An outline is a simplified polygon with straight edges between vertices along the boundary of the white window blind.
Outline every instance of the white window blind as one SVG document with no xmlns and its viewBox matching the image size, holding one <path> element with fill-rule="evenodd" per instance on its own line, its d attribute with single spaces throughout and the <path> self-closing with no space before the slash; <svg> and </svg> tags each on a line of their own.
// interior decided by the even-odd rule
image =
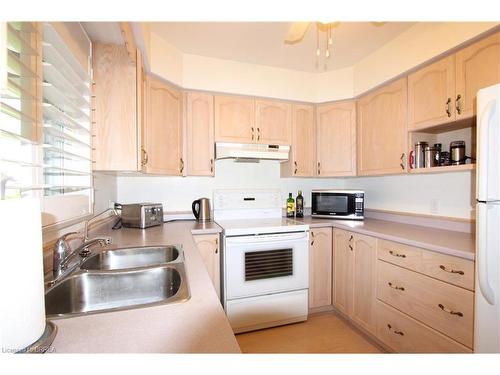
<svg viewBox="0 0 500 375">
<path fill-rule="evenodd" d="M 12 22 L 1 24 L 3 37 L 0 46 L 6 59 L 0 62 L 8 69 L 2 69 L 4 76 L 0 78 L 0 177 L 2 198 L 19 198 L 33 195 L 34 191 L 43 188 L 38 183 L 42 164 L 38 163 L 36 142 L 37 138 L 37 83 L 39 79 L 37 72 L 37 64 L 39 57 L 36 47 L 37 37 L 37 30 L 35 25 L 31 23 L 18 23 Z"/>
</svg>

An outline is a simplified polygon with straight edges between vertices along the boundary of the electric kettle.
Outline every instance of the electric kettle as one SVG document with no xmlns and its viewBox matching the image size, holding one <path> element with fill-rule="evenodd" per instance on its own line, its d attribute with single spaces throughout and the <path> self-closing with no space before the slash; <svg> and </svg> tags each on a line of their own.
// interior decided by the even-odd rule
<svg viewBox="0 0 500 375">
<path fill-rule="evenodd" d="M 211 219 L 211 214 L 210 199 L 206 198 L 201 198 L 192 202 L 192 211 L 197 221 L 210 221 Z"/>
</svg>

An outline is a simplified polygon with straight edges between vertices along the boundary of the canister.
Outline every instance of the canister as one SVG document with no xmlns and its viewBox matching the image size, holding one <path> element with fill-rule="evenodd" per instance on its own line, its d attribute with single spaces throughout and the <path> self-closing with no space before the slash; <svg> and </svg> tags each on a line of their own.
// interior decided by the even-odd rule
<svg viewBox="0 0 500 375">
<path fill-rule="evenodd" d="M 423 141 L 419 142 L 418 141 L 415 145 L 414 158 L 415 162 L 414 163 L 414 168 L 424 168 L 425 166 L 425 148 L 428 147 L 428 143 Z"/>
</svg>

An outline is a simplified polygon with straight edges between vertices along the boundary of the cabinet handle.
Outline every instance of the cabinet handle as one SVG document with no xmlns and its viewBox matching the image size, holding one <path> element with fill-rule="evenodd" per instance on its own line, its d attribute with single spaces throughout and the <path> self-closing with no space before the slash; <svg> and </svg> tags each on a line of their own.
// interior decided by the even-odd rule
<svg viewBox="0 0 500 375">
<path fill-rule="evenodd" d="M 353 250 L 353 246 L 349 244 L 348 247 L 349 247 L 352 252 Z"/>
<path fill-rule="evenodd" d="M 407 258 L 406 257 L 406 255 L 404 254 L 400 254 L 395 252 L 391 250 L 390 249 L 389 254 L 395 257 Z"/>
<path fill-rule="evenodd" d="M 148 161 L 148 155 L 145 149 L 143 148 L 141 148 L 141 151 L 143 155 L 141 162 L 142 167 L 143 166 L 147 165 Z"/>
<path fill-rule="evenodd" d="M 257 131 L 257 141 L 261 140 L 260 139 L 260 129 L 258 126 Z"/>
<path fill-rule="evenodd" d="M 212 159 L 210 159 L 210 172 L 213 173 L 214 171 L 214 160 Z"/>
<path fill-rule="evenodd" d="M 352 234 L 349 239 L 349 241 L 350 243 L 353 239 L 354 238 Z"/>
<path fill-rule="evenodd" d="M 219 242 L 218 238 L 215 238 L 215 246 L 216 244 L 215 254 L 218 254 L 218 250 Z"/>
<path fill-rule="evenodd" d="M 406 288 L 402 287 L 392 284 L 394 283 L 388 282 L 388 286 L 389 286 L 394 289 L 397 290 L 404 291 L 405 289 Z"/>
<path fill-rule="evenodd" d="M 182 158 L 180 158 L 180 173 L 183 173 L 184 169 L 184 162 Z"/>
<path fill-rule="evenodd" d="M 404 336 L 404 332 L 396 330 L 393 330 L 391 325 L 389 324 L 387 324 L 388 329 L 395 334 L 402 336 Z"/>
<path fill-rule="evenodd" d="M 294 167 L 295 165 L 294 174 L 297 174 L 298 168 L 298 166 L 297 161 L 294 161 Z"/>
<path fill-rule="evenodd" d="M 312 241 L 311 242 L 311 246 L 315 245 L 314 244 L 314 236 L 315 238 L 314 233 L 315 232 L 311 231 Z"/>
<path fill-rule="evenodd" d="M 458 114 L 460 115 L 462 111 L 461 100 L 461 96 L 462 95 L 458 94 L 455 101 L 455 107 Z"/>
<path fill-rule="evenodd" d="M 321 165 L 319 161 L 317 164 L 317 171 L 318 175 L 320 175 L 320 171 Z"/>
<path fill-rule="evenodd" d="M 252 142 L 255 138 L 255 131 L 254 127 L 251 127 L 252 137 Z"/>
<path fill-rule="evenodd" d="M 454 274 L 464 275 L 464 271 L 459 270 L 447 269 L 444 265 L 440 265 L 439 268 L 444 271 L 447 272 Z"/>
<path fill-rule="evenodd" d="M 460 317 L 463 317 L 463 313 L 461 312 L 457 312 L 449 309 L 445 307 L 441 304 L 439 304 L 438 307 L 445 312 L 446 312 L 452 315 L 456 315 Z"/>
<path fill-rule="evenodd" d="M 405 153 L 402 153 L 400 158 L 401 162 L 400 165 L 403 171 L 404 169 L 405 171 Z"/>
<path fill-rule="evenodd" d="M 451 98 L 448 98 L 448 99 L 446 103 L 446 112 L 448 117 L 451 117 Z"/>
</svg>

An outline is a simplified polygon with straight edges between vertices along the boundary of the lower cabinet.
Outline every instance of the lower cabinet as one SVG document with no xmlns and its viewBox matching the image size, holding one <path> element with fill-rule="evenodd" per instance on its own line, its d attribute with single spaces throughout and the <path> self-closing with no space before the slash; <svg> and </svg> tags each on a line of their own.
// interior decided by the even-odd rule
<svg viewBox="0 0 500 375">
<path fill-rule="evenodd" d="M 311 229 L 310 234 L 309 261 L 309 309 L 313 309 L 330 306 L 332 302 L 332 227 L 325 228 L 315 228 Z"/>
<path fill-rule="evenodd" d="M 367 331 L 376 334 L 376 238 L 346 231 L 338 229 L 334 229 L 333 233 L 334 239 L 334 286 L 333 303 L 335 307 Z"/>
<path fill-rule="evenodd" d="M 194 235 L 193 237 L 203 261 L 204 262 L 216 292 L 220 299 L 220 263 L 219 234 L 205 234 L 203 235 Z"/>
</svg>

